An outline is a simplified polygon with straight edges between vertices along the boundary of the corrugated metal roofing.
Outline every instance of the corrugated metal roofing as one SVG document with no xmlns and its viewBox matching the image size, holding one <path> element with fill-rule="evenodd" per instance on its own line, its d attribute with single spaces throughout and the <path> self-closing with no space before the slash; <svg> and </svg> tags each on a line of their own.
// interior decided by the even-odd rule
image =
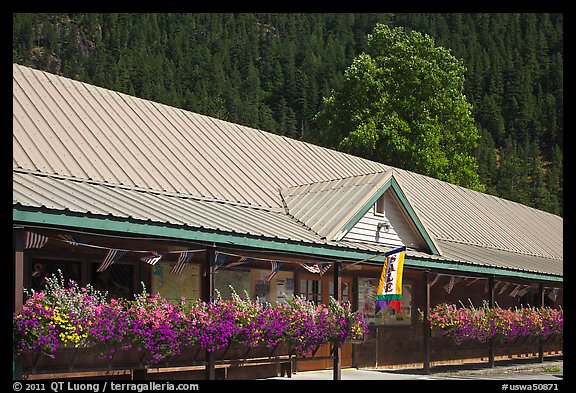
<svg viewBox="0 0 576 393">
<path fill-rule="evenodd" d="M 286 205 L 289 214 L 324 238 L 332 239 L 353 216 L 358 208 L 363 206 L 370 198 L 376 194 L 390 176 L 390 171 L 313 183 L 281 190 L 281 194 Z"/>
<path fill-rule="evenodd" d="M 516 253 L 466 244 L 439 240 L 445 258 L 459 260 L 474 263 L 481 260 L 484 265 L 499 267 L 506 266 L 512 269 L 516 269 L 534 272 L 544 272 L 551 274 L 563 276 L 563 261 L 560 259 L 547 258 L 536 256 Z"/>
<path fill-rule="evenodd" d="M 334 209 L 347 198 L 361 200 L 361 188 L 370 189 L 369 182 L 352 186 L 357 180 L 380 176 L 392 167 L 314 145 L 145 100 L 14 64 L 13 69 L 13 167 L 17 172 L 13 177 L 33 190 L 33 182 L 25 172 L 37 172 L 57 176 L 42 180 L 53 187 L 50 201 L 26 199 L 43 197 L 41 190 L 30 194 L 14 191 L 13 203 L 45 206 L 60 209 L 80 208 L 87 212 L 196 226 L 305 241 L 322 241 L 314 232 L 327 233 L 340 224 L 344 210 L 323 210 L 321 200 L 341 201 L 328 206 Z M 394 175 L 411 206 L 435 241 L 442 244 L 439 251 L 452 258 L 476 263 L 493 262 L 500 266 L 514 265 L 527 270 L 537 269 L 538 261 L 518 255 L 554 260 L 563 259 L 563 218 L 515 203 L 407 171 L 394 169 Z M 307 229 L 282 212 L 282 195 L 292 208 L 299 208 Z M 548 273 L 547 266 L 539 266 L 538 271 Z M 306 197 L 298 192 L 306 189 L 311 192 Z M 178 214 L 165 209 L 167 202 Z M 197 214 L 186 213 L 198 206 Z M 272 228 L 279 224 L 279 219 L 286 227 Z M 182 200 L 188 200 L 186 207 L 181 206 Z M 143 206 L 138 197 L 147 201 Z"/>
<path fill-rule="evenodd" d="M 563 259 L 563 219 L 558 216 L 507 200 L 467 189 L 425 176 L 402 170 L 395 170 L 395 177 L 424 225 L 435 239 L 473 245 L 485 248 L 555 259 Z"/>
<path fill-rule="evenodd" d="M 180 225 L 192 229 L 204 229 L 276 239 L 330 246 L 336 246 L 345 249 L 382 252 L 390 251 L 393 247 L 346 242 L 338 243 L 321 239 L 308 228 L 294 220 L 281 209 L 264 208 L 241 204 L 149 191 L 63 178 L 14 170 L 13 175 L 13 206 L 44 208 L 53 211 L 66 211 L 105 217 L 110 216 L 163 224 Z M 414 255 L 424 256 L 423 252 Z"/>
<path fill-rule="evenodd" d="M 160 191 L 164 191 L 261 206 L 282 207 L 278 192 L 282 188 L 323 180 L 356 175 L 382 170 L 383 165 L 258 130 L 133 97 L 14 64 L 13 69 L 13 167 L 52 174 Z"/>
<path fill-rule="evenodd" d="M 313 243 L 325 243 L 306 227 L 293 220 L 283 212 L 213 200 L 202 200 L 194 198 L 147 191 L 142 191 L 114 186 L 26 173 L 13 172 L 13 204 L 30 207 L 43 207 L 53 210 L 126 218 L 198 228 L 226 231 L 230 232 Z"/>
</svg>

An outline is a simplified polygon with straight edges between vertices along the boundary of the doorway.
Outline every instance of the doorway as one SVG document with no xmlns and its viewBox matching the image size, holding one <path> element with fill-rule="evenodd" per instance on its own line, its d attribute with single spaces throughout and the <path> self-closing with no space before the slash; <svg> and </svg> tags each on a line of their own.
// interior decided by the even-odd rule
<svg viewBox="0 0 576 393">
<path fill-rule="evenodd" d="M 304 272 L 299 272 L 298 283 L 298 293 L 306 299 L 316 304 L 322 303 L 328 305 L 330 301 L 330 296 L 334 297 L 334 283 L 332 274 L 321 275 Z M 308 371 L 313 370 L 328 369 L 333 367 L 333 359 L 320 359 L 318 360 L 301 360 L 297 362 L 296 371 Z M 352 289 L 353 277 L 341 277 L 340 294 L 340 300 L 345 302 L 349 301 L 352 302 Z M 341 349 L 341 367 L 352 367 L 352 344 L 344 344 Z M 325 344 L 316 351 L 315 357 L 321 357 L 330 356 L 330 344 Z"/>
</svg>

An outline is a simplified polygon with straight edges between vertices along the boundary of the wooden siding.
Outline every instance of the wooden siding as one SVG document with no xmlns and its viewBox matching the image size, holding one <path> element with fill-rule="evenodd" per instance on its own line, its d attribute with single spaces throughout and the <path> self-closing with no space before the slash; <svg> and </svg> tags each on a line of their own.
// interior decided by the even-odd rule
<svg viewBox="0 0 576 393">
<path fill-rule="evenodd" d="M 343 238 L 343 240 L 377 243 L 392 246 L 400 246 L 405 245 L 408 247 L 419 250 L 427 250 L 425 243 L 406 213 L 399 200 L 392 190 L 388 190 L 383 194 L 385 210 L 384 215 L 375 214 L 375 208 L 374 204 Z M 386 232 L 382 230 L 378 231 L 378 222 L 387 221 L 390 223 L 390 229 Z"/>
</svg>

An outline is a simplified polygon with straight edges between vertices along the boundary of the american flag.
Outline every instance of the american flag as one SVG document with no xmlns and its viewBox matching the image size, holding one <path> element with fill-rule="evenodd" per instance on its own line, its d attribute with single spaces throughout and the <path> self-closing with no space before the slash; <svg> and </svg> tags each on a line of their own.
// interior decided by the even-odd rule
<svg viewBox="0 0 576 393">
<path fill-rule="evenodd" d="M 181 274 L 184 269 L 187 265 L 193 256 L 195 252 L 196 251 L 183 251 L 185 252 L 181 252 L 177 262 L 171 270 L 170 273 L 177 274 Z"/>
<path fill-rule="evenodd" d="M 44 246 L 48 240 L 48 237 L 31 232 L 26 232 L 24 248 L 40 248 Z"/>
<path fill-rule="evenodd" d="M 85 243 L 77 237 L 75 237 L 71 235 L 64 235 L 60 234 L 59 236 L 63 239 L 62 240 L 70 244 L 70 245 L 77 246 L 84 245 Z"/>
<path fill-rule="evenodd" d="M 450 279 L 449 283 L 448 283 L 443 287 L 446 291 L 447 293 L 451 293 L 452 290 L 456 282 L 456 276 L 451 276 Z"/>
<path fill-rule="evenodd" d="M 548 296 L 551 300 L 556 301 L 558 293 L 558 288 L 553 288 L 548 294 Z"/>
<path fill-rule="evenodd" d="M 330 264 L 326 263 L 301 263 L 300 265 L 307 270 L 312 273 L 317 273 L 321 275 L 322 275 L 328 271 L 330 267 Z"/>
<path fill-rule="evenodd" d="M 223 265 L 226 261 L 226 254 L 216 251 L 215 254 L 215 265 L 214 270 L 216 270 Z"/>
<path fill-rule="evenodd" d="M 241 265 L 249 262 L 253 260 L 253 258 L 245 257 L 241 257 L 238 261 L 229 263 L 227 266 L 227 267 L 231 267 Z"/>
<path fill-rule="evenodd" d="M 515 297 L 517 296 L 520 289 L 521 285 L 517 285 L 509 294 L 510 297 Z"/>
<path fill-rule="evenodd" d="M 103 261 L 99 267 L 98 266 L 97 272 L 102 272 L 119 259 L 127 252 L 126 250 L 110 249 L 108 253 Z"/>
<path fill-rule="evenodd" d="M 141 257 L 140 259 L 145 262 L 151 265 L 155 265 L 163 256 L 163 254 L 159 252 L 152 252 L 152 255 Z"/>
<path fill-rule="evenodd" d="M 271 263 L 271 273 L 267 276 L 265 281 L 268 282 L 274 277 L 279 270 L 282 263 L 279 261 L 270 261 Z"/>
</svg>

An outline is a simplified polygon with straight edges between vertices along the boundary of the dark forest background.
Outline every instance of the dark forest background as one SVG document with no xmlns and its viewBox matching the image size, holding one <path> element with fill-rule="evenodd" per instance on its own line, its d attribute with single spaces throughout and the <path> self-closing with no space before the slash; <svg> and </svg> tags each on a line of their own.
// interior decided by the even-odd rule
<svg viewBox="0 0 576 393">
<path fill-rule="evenodd" d="M 125 93 L 301 140 L 313 140 L 317 129 L 313 119 L 325 98 L 342 82 L 344 71 L 365 48 L 366 38 L 377 22 L 429 34 L 438 45 L 449 49 L 466 67 L 465 93 L 481 137 L 476 150 L 479 177 L 488 193 L 563 216 L 563 14 L 527 13 L 408 13 L 388 14 L 366 13 L 283 13 L 125 14 L 103 13 L 53 14 L 13 13 L 13 62 L 22 64 Z"/>
</svg>

